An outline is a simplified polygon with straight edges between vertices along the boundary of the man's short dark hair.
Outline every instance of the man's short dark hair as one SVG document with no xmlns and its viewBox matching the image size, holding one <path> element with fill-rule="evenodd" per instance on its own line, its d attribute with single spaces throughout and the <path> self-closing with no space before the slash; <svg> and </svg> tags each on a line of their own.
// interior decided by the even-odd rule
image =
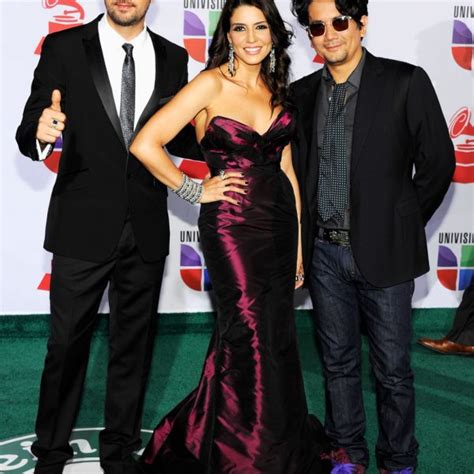
<svg viewBox="0 0 474 474">
<path fill-rule="evenodd" d="M 368 15 L 368 0 L 335 0 L 335 4 L 338 11 L 343 15 L 349 15 L 361 26 L 360 20 L 362 16 Z M 292 12 L 297 18 L 300 24 L 305 27 L 309 25 L 308 9 L 313 0 L 292 0 Z"/>
</svg>

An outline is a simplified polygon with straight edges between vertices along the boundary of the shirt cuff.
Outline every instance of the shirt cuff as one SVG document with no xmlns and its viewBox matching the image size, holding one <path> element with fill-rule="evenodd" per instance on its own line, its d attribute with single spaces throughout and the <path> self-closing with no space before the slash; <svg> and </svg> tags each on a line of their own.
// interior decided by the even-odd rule
<svg viewBox="0 0 474 474">
<path fill-rule="evenodd" d="M 53 148 L 52 144 L 47 144 L 42 151 L 40 143 L 38 139 L 36 139 L 36 147 L 38 155 L 38 160 L 40 161 L 44 161 L 50 155 L 53 150 Z"/>
</svg>

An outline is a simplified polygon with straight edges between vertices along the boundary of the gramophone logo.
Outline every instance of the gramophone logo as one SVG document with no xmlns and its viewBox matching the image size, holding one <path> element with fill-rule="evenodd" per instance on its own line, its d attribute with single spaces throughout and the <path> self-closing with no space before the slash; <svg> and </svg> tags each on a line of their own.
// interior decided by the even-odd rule
<svg viewBox="0 0 474 474">
<path fill-rule="evenodd" d="M 63 474 L 103 474 L 103 470 L 100 467 L 98 434 L 104 428 L 86 428 L 73 430 L 70 443 L 74 450 L 74 457 L 64 466 Z M 31 452 L 31 446 L 36 439 L 36 435 L 27 435 L 11 439 L 0 442 L 0 472 L 6 472 L 14 474 L 33 474 L 36 462 L 36 459 Z M 152 431 L 146 430 L 141 430 L 143 439 L 147 439 Z"/>
<path fill-rule="evenodd" d="M 198 62 L 205 63 L 207 58 L 207 51 L 212 39 L 220 14 L 224 1 L 222 0 L 207 0 L 202 1 L 184 0 L 184 23 L 183 32 L 184 36 L 183 41 L 186 49 L 191 57 Z M 201 11 L 197 11 L 203 4 L 205 8 Z M 190 11 L 191 8 L 195 11 Z"/>
<path fill-rule="evenodd" d="M 81 25 L 85 17 L 85 13 L 83 7 L 75 0 L 42 0 L 42 6 L 46 9 L 51 9 L 58 7 L 58 13 L 53 15 L 53 21 L 49 21 L 48 26 L 48 34 L 67 29 L 72 27 Z M 41 48 L 45 38 L 43 37 L 36 48 L 35 54 L 41 54 Z"/>
<path fill-rule="evenodd" d="M 449 132 L 455 146 L 456 164 L 456 168 L 453 180 L 454 182 L 463 184 L 474 183 L 474 127 L 471 122 L 472 116 L 471 110 L 467 107 L 461 107 L 450 120 L 449 128 Z"/>
<path fill-rule="evenodd" d="M 457 64 L 464 69 L 468 70 L 472 70 L 472 65 L 474 48 L 474 44 L 472 30 L 472 20 L 474 17 L 474 6 L 466 4 L 464 5 L 455 5 L 454 8 L 453 34 L 452 39 L 452 55 Z"/>
</svg>

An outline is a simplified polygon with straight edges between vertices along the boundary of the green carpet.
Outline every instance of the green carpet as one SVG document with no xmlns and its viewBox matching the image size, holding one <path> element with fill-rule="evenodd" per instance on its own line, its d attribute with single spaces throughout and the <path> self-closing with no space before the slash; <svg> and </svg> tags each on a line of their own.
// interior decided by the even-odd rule
<svg viewBox="0 0 474 474">
<path fill-rule="evenodd" d="M 438 355 L 413 344 L 413 355 L 417 400 L 417 437 L 420 444 L 419 474 L 474 474 L 474 392 L 473 359 Z M 48 316 L 0 316 L 0 440 L 33 432 L 40 376 L 45 354 L 48 325 Z M 152 372 L 148 388 L 142 428 L 151 429 L 159 419 L 194 387 L 198 379 L 213 325 L 213 315 L 209 313 L 161 314 Z M 102 409 L 105 390 L 105 380 L 107 357 L 107 321 L 104 315 L 99 321 L 91 349 L 91 356 L 81 410 L 76 425 L 80 427 L 102 426 Z M 297 318 L 299 344 L 310 411 L 320 418 L 324 416 L 321 368 L 314 341 L 310 311 L 298 311 Z M 451 326 L 454 310 L 432 309 L 428 310 L 414 310 L 414 343 L 419 336 L 442 337 Z M 367 418 L 367 435 L 372 457 L 369 473 L 376 473 L 373 453 L 377 430 L 374 384 L 368 362 L 368 345 L 363 341 L 363 387 Z"/>
</svg>

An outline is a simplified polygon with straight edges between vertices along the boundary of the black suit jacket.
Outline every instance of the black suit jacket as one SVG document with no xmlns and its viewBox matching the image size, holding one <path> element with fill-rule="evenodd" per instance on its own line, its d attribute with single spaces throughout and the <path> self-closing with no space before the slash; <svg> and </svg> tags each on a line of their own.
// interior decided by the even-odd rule
<svg viewBox="0 0 474 474">
<path fill-rule="evenodd" d="M 62 109 L 67 118 L 63 139 L 63 148 L 57 177 L 52 193 L 46 225 L 45 249 L 60 255 L 98 262 L 106 260 L 112 253 L 118 242 L 126 217 L 130 217 L 139 251 L 146 261 L 155 261 L 167 255 L 169 246 L 169 230 L 166 187 L 156 180 L 126 148 L 99 40 L 98 27 L 100 16 L 89 24 L 49 35 L 44 42 L 39 63 L 35 71 L 32 87 L 16 137 L 21 152 L 34 160 L 38 159 L 35 137 L 38 121 L 43 109 L 50 106 L 52 89 L 59 89 L 62 94 Z M 149 118 L 187 83 L 187 67 L 188 55 L 184 49 L 149 31 L 156 54 L 156 77 L 154 91 L 139 120 L 135 134 Z M 168 145 L 169 151 L 176 155 L 197 158 L 198 151 L 193 130 L 189 126 Z"/>
<path fill-rule="evenodd" d="M 455 165 L 454 150 L 441 109 L 431 82 L 423 69 L 406 63 L 375 57 L 367 52 L 358 97 L 353 135 L 350 176 L 350 209 L 351 223 L 350 238 L 353 254 L 360 271 L 371 284 L 380 287 L 391 286 L 419 276 L 429 270 L 425 232 L 423 228 L 440 204 L 450 184 Z M 313 246 L 316 231 L 315 220 L 317 209 L 318 154 L 316 120 L 318 111 L 317 102 L 322 70 L 292 83 L 292 97 L 298 111 L 297 137 L 292 145 L 295 169 L 302 189 L 303 202 L 302 225 L 305 271 L 310 274 Z"/>
</svg>

